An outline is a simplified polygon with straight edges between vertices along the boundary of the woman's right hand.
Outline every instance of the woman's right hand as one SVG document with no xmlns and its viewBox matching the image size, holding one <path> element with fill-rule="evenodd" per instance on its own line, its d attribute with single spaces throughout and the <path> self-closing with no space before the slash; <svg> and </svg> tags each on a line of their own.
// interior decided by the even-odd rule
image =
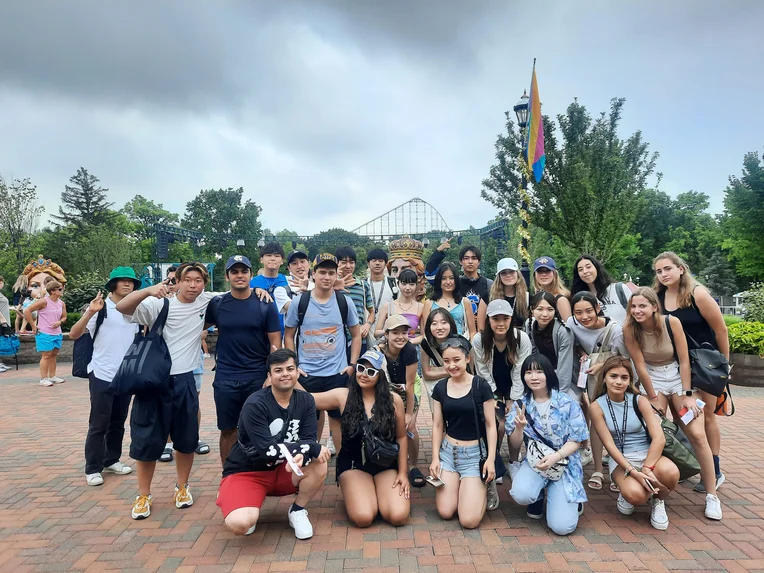
<svg viewBox="0 0 764 573">
<path fill-rule="evenodd" d="M 520 429 L 523 432 L 527 424 L 527 420 L 525 416 L 525 404 L 523 403 L 520 411 L 516 414 L 514 419 L 515 427 Z"/>
<path fill-rule="evenodd" d="M 436 454 L 429 468 L 430 476 L 434 478 L 440 478 L 441 466 L 439 458 L 437 454 Z"/>
<path fill-rule="evenodd" d="M 646 485 L 647 480 L 655 485 L 656 479 L 649 477 L 644 473 L 635 469 L 630 472 L 629 476 L 637 480 L 644 489 L 652 494 L 654 492 Z M 654 488 L 657 490 L 657 486 Z"/>
</svg>

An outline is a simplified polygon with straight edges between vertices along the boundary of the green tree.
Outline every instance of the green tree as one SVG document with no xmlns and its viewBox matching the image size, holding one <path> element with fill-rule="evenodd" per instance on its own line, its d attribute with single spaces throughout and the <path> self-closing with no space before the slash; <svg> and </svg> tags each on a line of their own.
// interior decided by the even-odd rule
<svg viewBox="0 0 764 573">
<path fill-rule="evenodd" d="M 85 168 L 80 167 L 75 175 L 70 178 L 71 186 L 67 185 L 61 195 L 63 205 L 59 207 L 59 215 L 53 215 L 52 219 L 60 221 L 54 224 L 59 227 L 70 225 L 81 227 L 88 225 L 100 225 L 110 223 L 115 213 L 111 209 L 113 203 L 106 202 L 106 192 L 109 190 L 98 186 L 99 179 L 93 175 L 89 174 Z"/>
<path fill-rule="evenodd" d="M 355 233 L 339 228 L 333 228 L 312 236 L 307 240 L 308 254 L 311 259 L 320 253 L 334 253 L 337 247 L 348 246 L 355 248 L 362 246 L 366 241 L 366 239 Z M 365 252 L 364 254 L 364 263 L 365 261 Z"/>
<path fill-rule="evenodd" d="M 11 256 L 10 261 L 14 274 L 20 273 L 26 263 L 32 236 L 36 230 L 40 215 L 45 211 L 43 207 L 38 205 L 36 186 L 32 184 L 28 178 L 7 181 L 0 175 L 0 243 L 3 247 L 4 254 Z"/>
<path fill-rule="evenodd" d="M 243 188 L 237 188 L 201 190 L 197 196 L 186 205 L 186 211 L 182 221 L 182 227 L 204 233 L 205 237 L 200 249 L 209 257 L 214 257 L 225 252 L 236 252 L 236 236 L 244 237 L 246 249 L 252 253 L 262 233 L 260 220 L 261 208 L 249 199 L 243 202 Z"/>
<path fill-rule="evenodd" d="M 706 265 L 698 274 L 712 294 L 716 296 L 730 296 L 738 290 L 735 275 L 727 259 L 721 251 L 717 250 L 709 258 Z"/>
<path fill-rule="evenodd" d="M 135 235 L 138 240 L 150 239 L 154 238 L 155 232 L 154 228 L 156 224 L 177 225 L 179 220 L 179 215 L 166 210 L 161 203 L 156 203 L 152 200 L 144 198 L 142 195 L 137 195 L 125 204 L 121 211 L 126 216 L 129 221 L 135 225 Z"/>
<path fill-rule="evenodd" d="M 757 280 L 764 278 L 764 167 L 757 152 L 750 152 L 744 156 L 742 177 L 730 176 L 730 182 L 725 191 L 724 205 L 725 209 L 722 224 L 724 236 L 723 247 L 729 251 L 731 260 L 735 263 L 738 274 L 742 276 Z"/>
<path fill-rule="evenodd" d="M 532 184 L 530 209 L 533 223 L 546 230 L 576 253 L 591 253 L 606 265 L 623 258 L 622 251 L 634 249 L 633 225 L 639 210 L 639 195 L 646 187 L 646 180 L 654 171 L 658 153 L 651 153 L 639 130 L 626 139 L 619 138 L 618 131 L 625 99 L 611 99 L 610 111 L 593 120 L 584 106 L 575 101 L 569 105 L 565 114 L 557 115 L 558 128 L 548 117 L 544 117 L 546 168 L 542 182 Z M 518 188 L 522 177 L 518 160 L 521 150 L 521 139 L 508 112 L 506 118 L 507 135 L 499 135 L 495 146 L 497 163 L 491 167 L 488 178 L 483 181 L 481 195 L 507 216 L 515 216 L 520 203 Z"/>
</svg>

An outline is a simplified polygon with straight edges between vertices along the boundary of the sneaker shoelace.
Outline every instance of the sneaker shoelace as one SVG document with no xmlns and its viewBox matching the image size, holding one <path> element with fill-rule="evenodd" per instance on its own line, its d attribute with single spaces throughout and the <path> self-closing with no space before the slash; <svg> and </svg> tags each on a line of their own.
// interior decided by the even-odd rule
<svg viewBox="0 0 764 573">
<path fill-rule="evenodd" d="M 143 512 L 147 510 L 150 505 L 150 497 L 146 495 L 139 495 L 136 500 L 134 508 L 135 508 L 136 512 Z"/>
</svg>

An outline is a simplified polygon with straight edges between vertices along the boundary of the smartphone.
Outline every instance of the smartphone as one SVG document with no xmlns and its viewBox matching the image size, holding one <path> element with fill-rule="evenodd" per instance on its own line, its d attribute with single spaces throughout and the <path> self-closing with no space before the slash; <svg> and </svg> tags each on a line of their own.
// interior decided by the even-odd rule
<svg viewBox="0 0 764 573">
<path fill-rule="evenodd" d="M 430 476 L 426 476 L 425 481 L 431 485 L 436 488 L 441 487 L 445 485 L 443 481 L 441 479 Z"/>
<path fill-rule="evenodd" d="M 657 489 L 655 488 L 651 482 L 651 481 L 646 479 L 645 482 L 645 484 L 652 493 L 658 493 Z"/>
<path fill-rule="evenodd" d="M 414 433 L 408 430 L 407 429 L 406 435 L 407 433 L 408 438 L 413 439 L 414 439 L 415 436 Z"/>
</svg>

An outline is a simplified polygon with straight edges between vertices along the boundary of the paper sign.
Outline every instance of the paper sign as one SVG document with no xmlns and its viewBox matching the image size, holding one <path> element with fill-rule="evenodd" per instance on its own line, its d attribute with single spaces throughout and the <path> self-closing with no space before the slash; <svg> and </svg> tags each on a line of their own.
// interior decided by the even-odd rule
<svg viewBox="0 0 764 573">
<path fill-rule="evenodd" d="M 296 463 L 294 459 L 285 444 L 278 444 L 278 448 L 279 447 L 286 461 L 291 468 L 294 474 L 300 477 L 304 476 L 304 475 L 301 469 Z"/>
</svg>

